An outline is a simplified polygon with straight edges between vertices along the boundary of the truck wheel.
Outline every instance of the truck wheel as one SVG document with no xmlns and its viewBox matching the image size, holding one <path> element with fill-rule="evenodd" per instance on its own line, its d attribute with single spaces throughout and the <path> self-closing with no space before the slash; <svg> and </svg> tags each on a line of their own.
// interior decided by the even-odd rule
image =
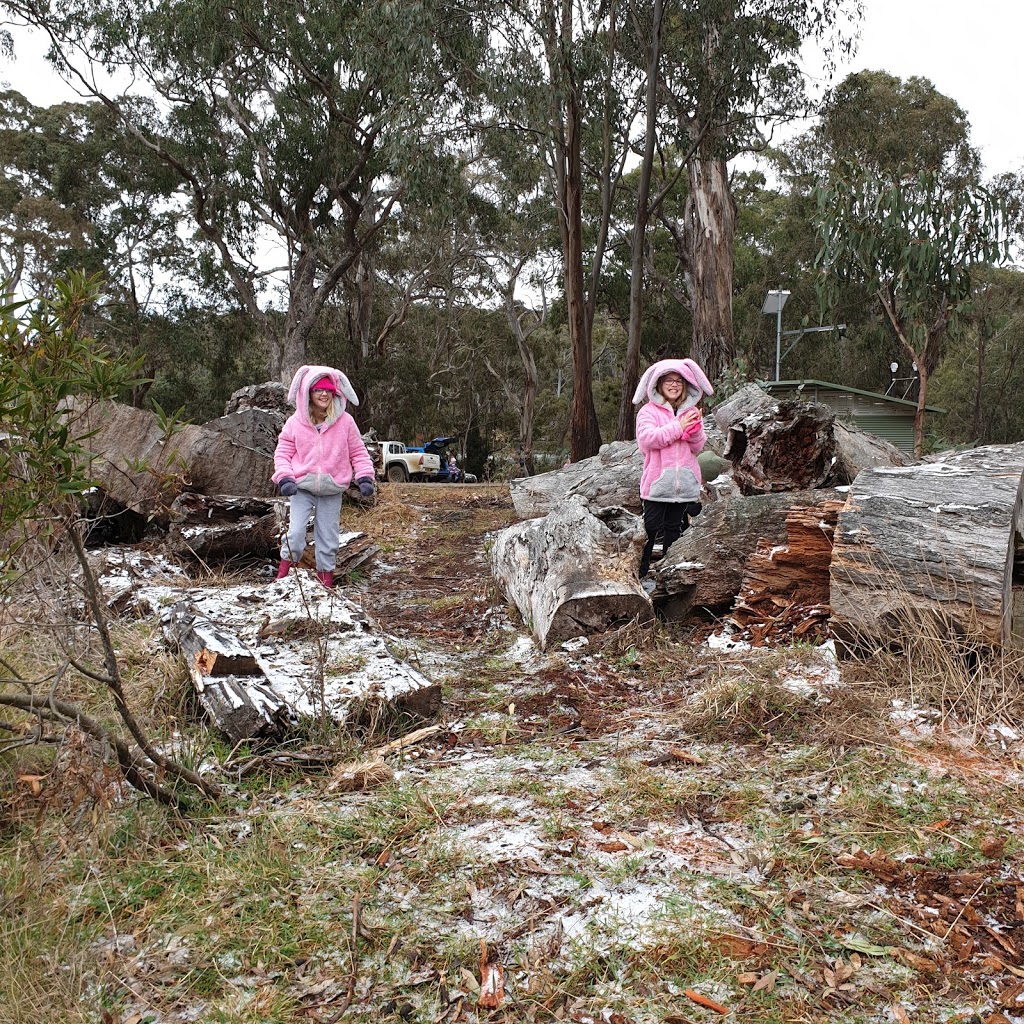
<svg viewBox="0 0 1024 1024">
<path fill-rule="evenodd" d="M 399 463 L 394 463 L 388 467 L 386 475 L 389 482 L 400 483 L 407 481 L 408 477 L 408 472 L 405 466 Z"/>
</svg>

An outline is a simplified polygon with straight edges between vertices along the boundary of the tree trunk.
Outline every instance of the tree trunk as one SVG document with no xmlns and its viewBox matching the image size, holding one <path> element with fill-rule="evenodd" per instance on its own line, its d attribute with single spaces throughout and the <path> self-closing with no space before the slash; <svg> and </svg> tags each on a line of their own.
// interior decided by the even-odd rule
<svg viewBox="0 0 1024 1024">
<path fill-rule="evenodd" d="M 712 382 L 719 379 L 736 357 L 732 315 L 733 268 L 736 208 L 729 189 L 727 161 L 712 155 L 713 137 L 701 144 L 688 164 L 689 191 L 684 210 L 684 241 L 688 256 L 686 281 L 693 319 L 692 355 Z"/>
<path fill-rule="evenodd" d="M 648 55 L 646 101 L 646 132 L 644 152 L 639 172 L 637 204 L 631 246 L 629 320 L 626 352 L 623 371 L 624 377 L 616 438 L 620 441 L 635 439 L 635 417 L 632 399 L 639 379 L 644 271 L 644 255 L 649 215 L 649 196 L 657 129 L 657 95 L 663 0 L 654 0 L 652 12 L 652 29 Z"/>
<path fill-rule="evenodd" d="M 852 485 L 846 506 L 840 514 L 830 573 L 834 633 L 853 646 L 887 644 L 907 634 L 934 630 L 941 643 L 963 642 L 964 646 L 1021 644 L 1022 622 L 1013 615 L 1024 589 L 1024 500 L 1022 494 L 1024 443 L 973 449 L 938 461 L 905 467 L 864 470 Z"/>
<path fill-rule="evenodd" d="M 592 337 L 588 328 L 587 303 L 584 288 L 583 258 L 581 139 L 580 109 L 575 91 L 570 91 L 566 101 L 566 141 L 563 207 L 565 250 L 565 282 L 570 344 L 573 355 L 573 397 L 571 419 L 571 458 L 573 462 L 595 455 L 600 447 L 601 441 L 592 388 Z"/>
<path fill-rule="evenodd" d="M 565 502 L 547 517 L 529 520 L 498 532 L 489 553 L 492 570 L 506 598 L 516 606 L 543 651 L 549 641 L 603 632 L 634 620 L 646 622 L 653 618 L 652 606 L 638 584 L 637 569 L 646 537 L 641 518 L 615 506 L 592 512 L 584 500 L 578 498 Z"/>
</svg>

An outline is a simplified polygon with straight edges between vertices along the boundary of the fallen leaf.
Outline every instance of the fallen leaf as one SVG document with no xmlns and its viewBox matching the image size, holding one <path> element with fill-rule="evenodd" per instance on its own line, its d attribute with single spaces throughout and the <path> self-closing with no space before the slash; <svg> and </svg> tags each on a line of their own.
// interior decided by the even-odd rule
<svg viewBox="0 0 1024 1024">
<path fill-rule="evenodd" d="M 939 831 L 948 827 L 952 823 L 950 819 L 942 819 L 929 825 L 924 826 L 925 829 L 932 831 Z"/>
<path fill-rule="evenodd" d="M 595 844 L 596 848 L 601 851 L 608 853 L 621 852 L 630 849 L 628 845 L 620 840 L 614 840 L 606 842 L 599 842 Z"/>
<path fill-rule="evenodd" d="M 913 969 L 921 973 L 929 974 L 936 973 L 939 969 L 937 964 L 929 958 L 904 949 L 899 949 L 896 954 L 898 959 Z"/>
<path fill-rule="evenodd" d="M 675 760 L 696 765 L 702 765 L 706 762 L 699 756 L 690 752 L 677 748 L 671 748 L 669 752 Z"/>
<path fill-rule="evenodd" d="M 1002 856 L 1006 843 L 1006 839 L 997 837 L 987 837 L 980 843 L 980 850 L 985 857 L 991 859 L 996 859 Z"/>
<path fill-rule="evenodd" d="M 762 976 L 754 985 L 752 991 L 755 992 L 764 991 L 769 993 L 773 991 L 780 972 L 776 970 Z"/>
<path fill-rule="evenodd" d="M 480 980 L 478 1006 L 495 1010 L 500 1007 L 504 999 L 504 968 L 501 964 L 490 963 L 485 940 L 480 939 Z"/>
<path fill-rule="evenodd" d="M 685 989 L 683 994 L 693 1002 L 717 1013 L 724 1015 L 729 1013 L 728 1009 L 722 1005 L 692 989 Z"/>
<path fill-rule="evenodd" d="M 901 1004 L 894 1004 L 892 1008 L 892 1012 L 897 1024 L 910 1024 L 910 1017 L 905 1007 Z"/>
<path fill-rule="evenodd" d="M 42 789 L 40 784 L 46 777 L 42 775 L 28 774 L 19 773 L 17 777 L 19 781 L 23 782 L 27 784 L 33 796 L 40 796 Z"/>
<path fill-rule="evenodd" d="M 760 976 L 755 972 L 743 972 L 737 976 L 737 982 L 742 985 L 755 985 L 759 980 Z"/>
</svg>

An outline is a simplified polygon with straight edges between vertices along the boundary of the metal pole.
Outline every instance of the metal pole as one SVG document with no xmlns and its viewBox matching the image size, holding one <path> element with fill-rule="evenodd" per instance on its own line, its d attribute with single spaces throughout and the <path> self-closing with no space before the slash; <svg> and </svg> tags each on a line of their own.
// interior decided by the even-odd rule
<svg viewBox="0 0 1024 1024">
<path fill-rule="evenodd" d="M 781 318 L 782 314 L 781 289 L 777 295 L 777 326 L 776 349 L 775 378 L 776 382 L 780 380 L 781 344 Z"/>
</svg>

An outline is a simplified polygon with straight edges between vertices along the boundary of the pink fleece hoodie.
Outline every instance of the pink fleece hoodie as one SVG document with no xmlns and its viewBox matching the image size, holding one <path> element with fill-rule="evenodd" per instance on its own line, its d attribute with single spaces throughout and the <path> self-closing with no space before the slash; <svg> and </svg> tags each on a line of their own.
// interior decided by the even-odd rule
<svg viewBox="0 0 1024 1024">
<path fill-rule="evenodd" d="M 275 451 L 273 481 L 277 483 L 286 478 L 293 478 L 300 488 L 317 495 L 342 493 L 354 479 L 374 478 L 374 468 L 353 418 L 346 410 L 346 401 L 358 406 L 358 399 L 347 377 L 335 368 L 321 366 L 302 366 L 295 372 L 287 398 L 295 404 L 296 412 L 289 417 L 282 429 Z M 326 421 L 318 430 L 309 417 L 309 394 L 311 385 L 324 376 L 329 377 L 338 390 Z"/>
<path fill-rule="evenodd" d="M 697 456 L 705 445 L 706 437 L 700 418 L 684 429 L 678 417 L 680 413 L 697 405 L 705 394 L 713 394 L 713 389 L 699 366 L 690 359 L 666 359 L 653 364 L 642 376 L 633 399 L 635 404 L 648 399 L 637 415 L 636 434 L 638 445 L 645 458 L 640 485 L 641 499 L 675 503 L 700 501 L 701 477 Z M 660 379 L 671 372 L 679 373 L 687 383 L 686 398 L 677 413 L 656 388 Z"/>
</svg>

